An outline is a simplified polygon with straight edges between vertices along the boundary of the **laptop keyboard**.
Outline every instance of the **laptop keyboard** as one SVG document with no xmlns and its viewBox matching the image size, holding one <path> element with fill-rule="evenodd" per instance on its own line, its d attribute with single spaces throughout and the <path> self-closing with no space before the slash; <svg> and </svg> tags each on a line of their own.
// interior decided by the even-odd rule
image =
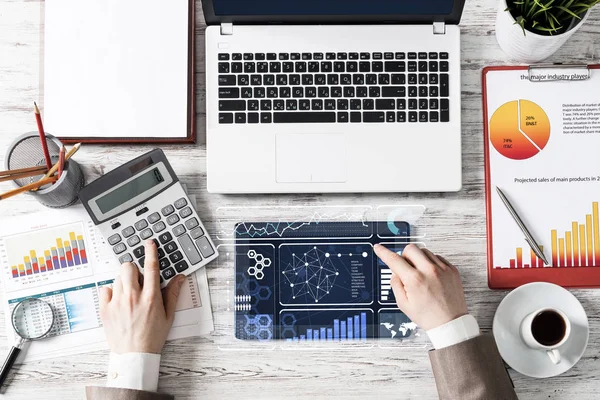
<svg viewBox="0 0 600 400">
<path fill-rule="evenodd" d="M 391 52 L 351 53 L 218 53 L 219 91 L 219 124 L 314 123 L 433 123 L 449 122 L 449 55 L 445 52 Z"/>
</svg>

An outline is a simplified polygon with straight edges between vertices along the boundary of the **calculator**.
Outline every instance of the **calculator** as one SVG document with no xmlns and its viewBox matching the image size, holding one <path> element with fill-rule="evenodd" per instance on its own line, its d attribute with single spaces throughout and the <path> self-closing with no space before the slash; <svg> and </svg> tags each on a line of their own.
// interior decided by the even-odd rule
<svg viewBox="0 0 600 400">
<path fill-rule="evenodd" d="M 98 227 L 120 263 L 132 262 L 143 272 L 145 257 L 143 240 L 153 239 L 158 249 L 161 287 L 165 287 L 172 278 L 179 274 L 188 275 L 202 267 L 218 257 L 218 252 L 214 244 L 162 150 L 155 149 L 111 171 L 83 188 L 79 193 L 79 197 L 93 221 Z"/>
</svg>

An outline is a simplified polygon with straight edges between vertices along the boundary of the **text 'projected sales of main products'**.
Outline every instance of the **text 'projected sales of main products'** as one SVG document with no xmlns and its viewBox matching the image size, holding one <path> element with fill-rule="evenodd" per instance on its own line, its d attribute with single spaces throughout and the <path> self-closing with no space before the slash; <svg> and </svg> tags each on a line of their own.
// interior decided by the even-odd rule
<svg viewBox="0 0 600 400">
<path fill-rule="evenodd" d="M 19 282 L 23 285 L 29 286 L 50 283 L 56 279 L 64 279 L 66 274 L 75 278 L 91 273 L 86 246 L 86 240 L 81 222 L 27 233 L 26 235 L 16 235 L 5 238 L 6 257 L 10 268 L 10 275 L 15 283 Z"/>
<path fill-rule="evenodd" d="M 543 109 L 535 103 L 527 100 L 516 100 L 505 103 L 495 111 L 491 118 L 489 125 L 489 134 L 491 143 L 496 150 L 505 157 L 516 160 L 524 160 L 535 156 L 545 148 L 550 138 L 550 123 L 547 115 Z"/>
</svg>

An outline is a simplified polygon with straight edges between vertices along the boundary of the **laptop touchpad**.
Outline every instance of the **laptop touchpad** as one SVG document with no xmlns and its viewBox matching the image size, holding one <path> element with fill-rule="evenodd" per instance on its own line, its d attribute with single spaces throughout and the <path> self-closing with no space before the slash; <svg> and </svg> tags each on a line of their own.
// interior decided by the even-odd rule
<svg viewBox="0 0 600 400">
<path fill-rule="evenodd" d="M 342 183 L 347 181 L 347 168 L 346 135 L 342 133 L 278 133 L 276 137 L 276 146 L 277 182 L 282 183 Z"/>
</svg>

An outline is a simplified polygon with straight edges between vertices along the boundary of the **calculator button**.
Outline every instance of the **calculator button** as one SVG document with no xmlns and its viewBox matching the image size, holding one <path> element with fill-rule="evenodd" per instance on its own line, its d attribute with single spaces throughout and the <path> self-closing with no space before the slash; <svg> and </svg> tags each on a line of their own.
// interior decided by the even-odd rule
<svg viewBox="0 0 600 400">
<path fill-rule="evenodd" d="M 164 244 L 172 240 L 172 235 L 168 232 L 164 232 L 166 233 L 162 233 L 159 237 L 159 240 L 161 244 Z"/>
<path fill-rule="evenodd" d="M 122 230 L 122 235 L 126 238 L 127 238 L 133 235 L 135 232 L 134 228 L 131 226 L 128 227 Z"/>
<path fill-rule="evenodd" d="M 167 216 L 171 214 L 175 211 L 172 205 L 168 205 L 163 208 L 162 207 L 161 213 L 165 216 Z"/>
<path fill-rule="evenodd" d="M 122 264 L 130 262 L 134 261 L 133 260 L 132 256 L 129 254 L 125 254 L 119 258 L 119 262 Z"/>
<path fill-rule="evenodd" d="M 193 214 L 193 212 L 191 208 L 190 207 L 186 207 L 180 211 L 180 214 L 181 218 L 186 218 Z"/>
<path fill-rule="evenodd" d="M 142 269 L 143 268 L 145 267 L 145 257 L 141 257 L 138 261 L 138 262 Z"/>
<path fill-rule="evenodd" d="M 186 228 L 181 224 L 173 228 L 173 234 L 176 236 L 181 236 L 182 234 L 186 232 Z"/>
<path fill-rule="evenodd" d="M 170 266 L 170 263 L 168 259 L 166 258 L 161 258 L 159 261 L 159 266 L 161 271 L 165 269 Z"/>
<path fill-rule="evenodd" d="M 138 244 L 141 240 L 139 236 L 137 235 L 135 235 L 131 237 L 127 240 L 127 242 L 130 247 L 132 247 Z"/>
<path fill-rule="evenodd" d="M 175 242 L 173 241 L 168 243 L 164 246 L 164 250 L 168 253 L 167 254 L 173 253 L 176 249 L 177 251 L 177 246 Z"/>
<path fill-rule="evenodd" d="M 159 222 L 153 225 L 153 229 L 155 233 L 158 233 L 162 231 L 166 228 L 166 226 L 163 221 L 159 221 Z"/>
<path fill-rule="evenodd" d="M 169 258 L 172 263 L 176 263 L 182 260 L 183 258 L 183 256 L 181 252 L 179 251 L 177 251 L 169 255 Z"/>
<path fill-rule="evenodd" d="M 170 215 L 167 219 L 167 222 L 170 226 L 176 224 L 180 219 L 178 215 L 176 214 L 172 214 L 174 215 Z"/>
<path fill-rule="evenodd" d="M 199 226 L 199 223 L 197 219 L 195 218 L 191 218 L 185 222 L 185 226 L 190 230 L 191 230 Z"/>
<path fill-rule="evenodd" d="M 148 228 L 141 232 L 140 235 L 143 240 L 145 240 L 151 237 L 153 234 L 152 230 Z"/>
<path fill-rule="evenodd" d="M 146 220 L 144 219 L 141 220 L 136 222 L 134 225 L 137 231 L 140 231 L 148 227 L 148 224 Z"/>
<path fill-rule="evenodd" d="M 182 249 L 185 253 L 191 264 L 194 265 L 200 262 L 202 258 L 199 253 L 188 234 L 185 234 L 178 238 L 178 241 Z"/>
<path fill-rule="evenodd" d="M 146 207 L 145 207 L 141 209 L 136 212 L 136 216 L 139 216 L 149 211 L 150 210 Z"/>
<path fill-rule="evenodd" d="M 176 209 L 177 207 L 178 211 L 180 209 L 187 205 L 187 200 L 184 198 L 179 198 L 174 204 Z"/>
<path fill-rule="evenodd" d="M 133 255 L 138 259 L 142 257 L 145 253 L 144 246 L 140 246 L 133 250 Z"/>
<path fill-rule="evenodd" d="M 183 260 L 174 265 L 174 266 L 177 272 L 180 273 L 188 269 L 188 265 L 186 261 L 184 260 Z"/>
<path fill-rule="evenodd" d="M 150 214 L 147 219 L 150 224 L 154 224 L 155 223 L 161 219 L 160 214 L 159 215 L 156 211 L 155 213 Z"/>
<path fill-rule="evenodd" d="M 122 225 L 118 222 L 115 223 L 111 225 L 111 229 L 113 229 L 113 230 L 118 228 Z"/>
<path fill-rule="evenodd" d="M 124 243 L 120 243 L 113 247 L 114 254 L 120 254 L 124 252 L 127 248 L 125 244 Z"/>
<path fill-rule="evenodd" d="M 163 275 L 164 279 L 168 280 L 175 276 L 176 274 L 175 270 L 171 267 L 162 272 L 162 277 Z"/>
<path fill-rule="evenodd" d="M 202 228 L 199 227 L 190 232 L 193 239 L 197 239 L 202 236 L 204 235 L 204 230 L 203 232 Z"/>
<path fill-rule="evenodd" d="M 195 242 L 204 257 L 207 258 L 211 256 L 215 253 L 207 237 L 202 237 Z"/>
<path fill-rule="evenodd" d="M 122 240 L 120 235 L 118 234 L 114 234 L 108 238 L 108 241 L 110 245 L 114 245 L 118 243 Z"/>
<path fill-rule="evenodd" d="M 165 251 L 161 248 L 159 248 L 158 251 L 158 257 L 159 259 L 165 257 Z"/>
</svg>

